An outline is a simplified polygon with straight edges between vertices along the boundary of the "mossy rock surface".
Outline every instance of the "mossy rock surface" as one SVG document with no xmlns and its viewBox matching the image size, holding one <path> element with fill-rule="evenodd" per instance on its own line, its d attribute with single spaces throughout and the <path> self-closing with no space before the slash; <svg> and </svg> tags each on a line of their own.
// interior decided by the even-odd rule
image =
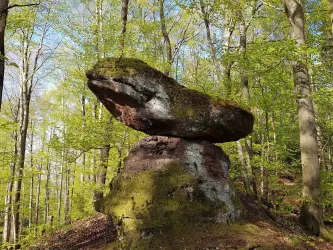
<svg viewBox="0 0 333 250">
<path fill-rule="evenodd" d="M 227 224 L 240 218 L 244 208 L 229 183 L 227 173 L 229 166 L 229 159 L 220 148 L 206 141 L 189 141 L 178 138 L 173 138 L 158 136 L 153 136 L 144 139 L 138 143 L 126 159 L 124 168 L 120 174 L 116 176 L 110 185 L 110 193 L 102 200 L 95 203 L 96 209 L 110 216 L 118 227 L 118 239 L 119 249 L 150 249 L 151 244 L 162 247 L 168 237 L 176 237 L 176 235 L 198 234 L 202 227 L 212 224 Z"/>
<path fill-rule="evenodd" d="M 184 138 L 197 139 L 204 139 L 213 142 L 221 142 L 234 141 L 246 136 L 252 132 L 254 117 L 249 111 L 241 107 L 234 102 L 211 97 L 200 92 L 188 89 L 181 85 L 173 79 L 164 75 L 163 73 L 151 67 L 142 61 L 130 58 L 107 58 L 98 62 L 92 69 L 87 72 L 88 82 L 88 86 L 96 95 L 109 111 L 118 119 L 128 126 L 151 135 L 164 135 Z"/>
</svg>

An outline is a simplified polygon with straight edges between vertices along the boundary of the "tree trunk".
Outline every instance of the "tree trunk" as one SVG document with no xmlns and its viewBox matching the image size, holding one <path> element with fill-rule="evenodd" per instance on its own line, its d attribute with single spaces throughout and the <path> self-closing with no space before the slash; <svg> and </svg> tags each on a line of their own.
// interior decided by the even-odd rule
<svg viewBox="0 0 333 250">
<path fill-rule="evenodd" d="M 303 186 L 303 201 L 300 216 L 300 223 L 308 230 L 315 235 L 320 235 L 323 225 L 321 201 L 320 176 L 318 154 L 317 135 L 315 118 L 313 102 L 311 96 L 310 82 L 307 65 L 302 61 L 306 59 L 306 55 L 303 55 L 303 60 L 297 58 L 292 64 L 293 74 L 297 105 L 297 111 L 299 123 L 300 137 L 300 143 L 302 170 Z M 296 40 L 298 47 L 306 45 L 305 31 L 304 6 L 303 1 L 289 0 L 282 0 L 285 10 L 287 16 L 291 25 L 291 38 Z"/>
<path fill-rule="evenodd" d="M 245 156 L 246 162 L 246 169 L 251 187 L 251 189 L 256 196 L 257 191 L 253 170 L 251 165 L 251 161 L 250 161 L 252 153 L 252 144 L 251 139 L 247 138 L 248 139 L 245 139 L 246 152 Z M 240 51 L 243 57 L 247 56 L 246 55 L 247 43 L 247 29 L 242 11 L 240 9 L 237 13 L 240 22 L 239 26 L 240 42 Z M 247 104 L 250 100 L 250 92 L 248 82 L 248 77 L 246 73 L 245 72 L 244 68 L 241 68 L 241 74 L 240 72 L 242 91 L 242 97 L 243 99 Z"/>
<path fill-rule="evenodd" d="M 86 89 L 86 83 L 83 83 L 82 93 L 81 98 L 81 116 L 83 121 L 82 122 L 82 128 L 84 132 L 86 125 L 86 97 L 84 93 Z M 82 167 L 84 172 L 85 172 L 86 166 L 86 154 L 85 151 L 82 155 Z M 80 181 L 83 182 L 85 181 L 85 177 L 84 173 L 80 173 Z"/>
<path fill-rule="evenodd" d="M 51 167 L 50 161 L 51 160 L 47 159 L 46 167 L 45 180 L 45 184 L 44 205 L 44 219 L 43 217 L 44 224 L 47 224 L 49 212 L 49 206 L 50 208 L 49 202 L 50 192 L 49 188 L 50 174 L 50 165 Z M 49 140 L 50 141 L 53 136 L 53 129 L 51 129 Z M 49 155 L 49 153 L 50 149 L 48 146 L 47 151 Z"/>
<path fill-rule="evenodd" d="M 64 195 L 64 221 L 65 225 L 68 225 L 70 222 L 70 174 L 71 172 L 67 165 L 66 164 L 65 174 L 65 178 Z"/>
<path fill-rule="evenodd" d="M 213 41 L 211 37 L 211 35 L 209 17 L 205 9 L 205 5 L 203 1 L 204 0 L 200 0 L 200 6 L 204 21 L 206 32 L 207 41 L 209 46 L 212 60 L 215 71 L 217 81 L 222 85 L 223 94 L 225 92 L 225 88 L 222 81 L 221 80 L 223 76 L 222 71 L 221 65 L 218 61 L 217 59 L 216 52 Z"/>
<path fill-rule="evenodd" d="M 126 30 L 128 14 L 128 6 L 129 0 L 122 0 L 122 9 L 121 13 L 122 25 L 122 30 L 120 40 L 120 45 L 121 57 L 125 56 L 124 55 L 125 42 Z"/>
<path fill-rule="evenodd" d="M 232 94 L 231 77 L 231 68 L 233 64 L 233 62 L 229 59 L 227 59 L 225 64 L 224 67 L 223 77 L 225 89 L 223 95 L 226 99 L 230 98 L 231 94 Z M 234 30 L 233 23 L 232 25 L 233 21 L 234 20 L 230 19 L 227 21 L 225 21 L 224 26 L 224 54 L 227 58 L 228 57 L 230 53 L 230 39 Z"/>
<path fill-rule="evenodd" d="M 1 110 L 2 100 L 4 81 L 5 59 L 5 33 L 6 25 L 8 10 L 4 10 L 8 7 L 9 3 L 9 0 L 1 0 L 0 3 L 0 112 Z"/>
<path fill-rule="evenodd" d="M 201 12 L 202 13 L 205 26 L 206 32 L 207 41 L 209 46 L 211 55 L 213 62 L 214 65 L 217 65 L 217 61 L 216 52 L 211 36 L 210 28 L 210 24 L 208 14 L 206 13 L 205 6 L 203 2 L 203 0 L 200 0 L 200 4 Z"/>
<path fill-rule="evenodd" d="M 64 149 L 62 152 L 62 157 L 63 159 L 61 164 L 60 177 L 60 185 L 58 193 L 58 197 L 57 212 L 57 218 L 59 224 L 60 222 L 61 217 L 62 201 L 63 184 L 64 172 L 64 166 L 65 162 L 64 157 Z"/>
<path fill-rule="evenodd" d="M 35 229 L 35 234 L 37 234 L 37 228 L 39 221 L 39 211 L 40 195 L 41 180 L 41 176 L 42 166 L 40 166 L 38 167 L 38 171 L 37 184 L 36 191 L 35 212 L 35 223 L 34 221 Z"/>
<path fill-rule="evenodd" d="M 15 175 L 15 171 L 17 162 L 18 150 L 18 132 L 19 131 L 15 130 L 12 136 L 14 140 L 14 146 L 13 153 L 14 151 L 13 157 L 13 161 L 10 165 L 10 172 L 9 176 L 10 178 L 7 186 L 5 200 L 4 222 L 3 231 L 3 245 L 9 244 L 12 239 L 12 196 L 13 186 Z M 15 122 L 18 122 L 18 120 L 20 101 L 19 101 L 17 109 L 17 111 L 15 114 L 15 119 L 14 117 Z"/>
<path fill-rule="evenodd" d="M 160 21 L 162 34 L 164 39 L 166 52 L 167 60 L 167 68 L 164 72 L 164 74 L 168 76 L 170 74 L 172 62 L 172 53 L 171 44 L 168 32 L 167 31 L 165 20 L 164 7 L 164 0 L 159 0 L 159 1 Z"/>
<path fill-rule="evenodd" d="M 117 147 L 118 155 L 118 164 L 117 173 L 120 173 L 120 171 L 122 167 L 122 153 L 124 149 L 125 141 L 127 137 L 127 130 L 124 130 L 124 131 L 121 142 L 119 144 Z"/>
<path fill-rule="evenodd" d="M 33 163 L 33 141 L 34 135 L 32 131 L 30 135 L 31 136 L 30 140 L 30 168 L 31 172 L 30 185 L 29 202 L 29 228 L 31 228 L 33 224 L 33 205 L 34 187 L 34 173 L 33 168 L 34 164 Z"/>
<path fill-rule="evenodd" d="M 333 168 L 332 155 L 331 149 L 332 145 L 332 136 L 329 140 L 328 147 L 328 162 L 327 171 L 331 172 Z"/>
<path fill-rule="evenodd" d="M 241 171 L 243 179 L 244 187 L 247 194 L 252 194 L 251 189 L 248 174 L 246 170 L 246 164 L 245 162 L 243 148 L 240 140 L 236 142 L 238 151 L 238 153 L 241 163 Z"/>
<path fill-rule="evenodd" d="M 50 165 L 51 164 L 47 163 L 46 168 L 46 172 L 45 189 L 44 206 L 44 224 L 48 224 L 47 223 L 49 212 L 49 199 L 50 193 L 49 189 L 50 171 Z"/>
<path fill-rule="evenodd" d="M 246 53 L 247 37 L 246 33 L 247 33 L 245 21 L 243 15 L 244 14 L 240 11 L 238 11 L 238 17 L 240 22 L 239 26 L 240 40 L 240 51 L 243 57 L 245 57 Z M 248 77 L 246 73 L 245 74 L 244 69 L 241 69 L 241 76 L 242 92 L 243 100 L 247 102 L 249 101 L 250 97 L 250 93 L 248 83 Z"/>
<path fill-rule="evenodd" d="M 106 177 L 108 165 L 108 160 L 110 149 L 110 144 L 107 144 L 103 146 L 100 152 L 100 165 L 98 169 L 98 172 L 96 176 L 96 183 L 98 186 L 98 188 L 100 188 L 104 186 L 106 182 Z M 93 196 L 94 200 L 99 200 L 103 198 L 103 192 L 99 190 L 95 190 L 93 193 Z"/>
<path fill-rule="evenodd" d="M 329 0 L 330 10 L 330 14 L 331 26 L 332 38 L 333 36 L 333 0 Z"/>
<path fill-rule="evenodd" d="M 11 174 L 10 176 L 10 180 L 7 186 L 5 200 L 4 220 L 3 233 L 3 245 L 10 243 L 11 230 L 12 222 L 12 216 L 11 218 L 12 212 L 11 208 L 12 202 L 12 194 L 11 196 L 13 186 L 15 167 L 14 163 L 11 163 L 10 166 L 10 170 Z"/>
<path fill-rule="evenodd" d="M 23 177 L 23 170 L 25 165 L 26 145 L 28 127 L 29 123 L 30 107 L 31 94 L 32 84 L 31 79 L 28 80 L 28 75 L 29 69 L 28 65 L 27 48 L 24 48 L 22 61 L 23 68 L 21 74 L 21 94 L 20 118 L 19 138 L 18 157 L 18 165 L 15 172 L 15 179 L 13 187 L 13 232 L 14 244 L 18 245 L 19 240 L 20 222 L 20 214 L 21 192 Z"/>
<path fill-rule="evenodd" d="M 33 204 L 34 188 L 34 176 L 33 171 L 31 172 L 30 185 L 29 202 L 29 228 L 31 228 L 33 224 Z M 33 170 L 32 167 L 31 170 Z"/>
</svg>

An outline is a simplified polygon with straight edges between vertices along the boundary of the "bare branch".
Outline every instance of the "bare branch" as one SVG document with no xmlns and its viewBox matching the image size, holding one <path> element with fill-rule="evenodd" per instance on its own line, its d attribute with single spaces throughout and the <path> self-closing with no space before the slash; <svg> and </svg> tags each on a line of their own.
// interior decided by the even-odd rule
<svg viewBox="0 0 333 250">
<path fill-rule="evenodd" d="M 261 0 L 261 3 L 278 11 L 283 12 L 284 10 L 283 9 L 271 4 L 266 2 L 267 1 L 263 1 Z"/>
<path fill-rule="evenodd" d="M 254 19 L 257 12 L 263 5 L 263 3 L 259 4 L 256 8 L 253 9 L 252 14 L 245 29 L 247 31 L 253 20 Z"/>
<path fill-rule="evenodd" d="M 2 10 L 1 9 L 1 14 L 9 10 L 10 9 L 17 7 L 25 7 L 34 6 L 38 6 L 41 4 L 39 3 L 35 3 L 31 4 L 25 4 L 21 5 L 19 4 L 14 4 L 10 5 L 6 8 Z"/>
</svg>

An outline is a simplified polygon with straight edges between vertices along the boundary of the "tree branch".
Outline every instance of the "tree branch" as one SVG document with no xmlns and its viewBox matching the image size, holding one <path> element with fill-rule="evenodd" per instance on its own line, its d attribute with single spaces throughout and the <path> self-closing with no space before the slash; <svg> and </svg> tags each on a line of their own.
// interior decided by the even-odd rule
<svg viewBox="0 0 333 250">
<path fill-rule="evenodd" d="M 38 6 L 41 4 L 39 3 L 34 3 L 32 4 L 22 4 L 24 5 L 16 4 L 10 5 L 6 8 L 2 10 L 1 9 L 1 14 L 9 10 L 10 9 L 17 7 L 25 7 L 34 6 Z"/>
<path fill-rule="evenodd" d="M 266 2 L 267 1 L 263 1 L 261 0 L 261 3 L 278 11 L 283 12 L 284 10 L 283 9 L 271 4 Z"/>
<path fill-rule="evenodd" d="M 253 20 L 255 16 L 257 11 L 263 6 L 263 3 L 259 4 L 256 8 L 253 9 L 252 14 L 245 29 L 247 31 Z"/>
</svg>

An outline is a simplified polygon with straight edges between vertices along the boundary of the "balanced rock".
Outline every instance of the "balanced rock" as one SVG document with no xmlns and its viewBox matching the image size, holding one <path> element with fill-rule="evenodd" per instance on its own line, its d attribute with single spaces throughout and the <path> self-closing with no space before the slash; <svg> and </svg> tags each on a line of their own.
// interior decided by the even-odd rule
<svg viewBox="0 0 333 250">
<path fill-rule="evenodd" d="M 205 233 L 204 228 L 212 228 L 238 218 L 242 215 L 244 207 L 229 184 L 228 175 L 228 169 L 230 164 L 228 156 L 218 147 L 208 141 L 196 140 L 190 140 L 161 136 L 152 136 L 143 139 L 132 149 L 129 155 L 125 160 L 124 167 L 121 171 L 112 181 L 110 185 L 111 192 L 103 199 L 95 203 L 96 210 L 109 215 L 118 227 L 118 245 L 114 249 L 184 249 L 189 246 L 181 246 L 185 238 L 189 238 L 187 242 L 198 240 Z"/>
<path fill-rule="evenodd" d="M 188 89 L 181 85 L 173 79 L 166 76 L 158 70 L 154 69 L 142 61 L 137 59 L 131 59 L 107 58 L 98 62 L 92 69 L 87 72 L 88 82 L 88 86 L 105 106 L 116 118 L 130 127 L 151 135 L 162 135 L 194 139 L 201 139 L 208 140 L 212 142 L 221 142 L 234 141 L 246 136 L 252 132 L 254 117 L 250 112 L 242 108 L 235 103 L 211 97 L 200 92 Z"/>
</svg>

